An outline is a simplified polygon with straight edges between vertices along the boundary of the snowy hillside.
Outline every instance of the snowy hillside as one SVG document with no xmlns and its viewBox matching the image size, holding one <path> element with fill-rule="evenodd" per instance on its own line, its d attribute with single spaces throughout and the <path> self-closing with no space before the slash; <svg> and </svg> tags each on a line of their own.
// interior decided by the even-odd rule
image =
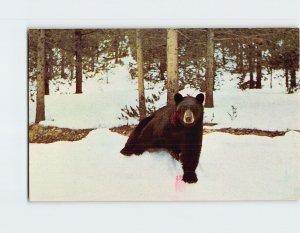
<svg viewBox="0 0 300 233">
<path fill-rule="evenodd" d="M 51 83 L 50 88 L 50 95 L 45 97 L 46 113 L 46 121 L 41 123 L 45 125 L 79 129 L 90 128 L 106 128 L 118 126 L 126 124 L 134 124 L 139 123 L 137 119 L 130 118 L 128 121 L 124 119 L 119 119 L 122 113 L 121 109 L 126 106 L 130 106 L 134 107 L 138 105 L 137 96 L 138 96 L 137 85 L 137 80 L 131 80 L 128 69 L 128 65 L 131 60 L 128 58 L 124 60 L 124 65 L 118 65 L 106 73 L 98 73 L 92 78 L 84 78 L 83 83 L 83 94 L 78 95 L 73 93 L 75 92 L 75 83 L 69 83 L 64 80 L 59 81 L 66 84 L 58 86 L 57 81 Z M 300 130 L 300 123 L 299 119 L 300 109 L 299 92 L 287 95 L 284 88 L 282 75 L 282 71 L 273 72 L 273 88 L 270 90 L 268 81 L 263 81 L 264 89 L 241 90 L 236 88 L 237 82 L 236 73 L 234 76 L 227 71 L 218 72 L 219 89 L 214 92 L 215 109 L 205 109 L 205 122 L 218 124 L 213 128 L 233 127 L 231 128 L 252 128 L 275 131 L 280 130 L 284 131 L 289 130 Z M 153 93 L 161 98 L 153 104 L 157 109 L 165 105 L 166 101 L 166 90 L 162 91 L 163 80 L 155 85 L 149 82 L 145 82 L 145 91 L 146 97 L 151 97 Z M 29 100 L 29 124 L 34 123 L 35 117 L 35 102 Z M 200 91 L 187 87 L 180 93 L 196 96 Z M 34 83 L 32 83 L 30 88 L 34 90 Z"/>
</svg>

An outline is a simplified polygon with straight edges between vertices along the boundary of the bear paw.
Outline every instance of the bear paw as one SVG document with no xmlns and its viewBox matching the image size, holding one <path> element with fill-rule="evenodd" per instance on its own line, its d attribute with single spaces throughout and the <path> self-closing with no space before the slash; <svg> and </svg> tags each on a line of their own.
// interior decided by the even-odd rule
<svg viewBox="0 0 300 233">
<path fill-rule="evenodd" d="M 184 182 L 189 183 L 196 183 L 198 181 L 197 176 L 195 172 L 184 172 L 183 179 Z"/>
<path fill-rule="evenodd" d="M 129 156 L 133 154 L 128 148 L 124 147 L 120 152 L 122 154 L 126 156 Z"/>
</svg>

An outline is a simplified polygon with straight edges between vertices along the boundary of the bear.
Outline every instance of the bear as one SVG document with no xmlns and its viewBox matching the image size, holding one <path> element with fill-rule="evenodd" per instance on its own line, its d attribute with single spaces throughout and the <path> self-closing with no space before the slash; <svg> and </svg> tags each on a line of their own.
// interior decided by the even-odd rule
<svg viewBox="0 0 300 233">
<path fill-rule="evenodd" d="M 140 121 L 140 122 L 131 133 L 124 148 L 119 152 L 126 156 L 129 156 L 133 154 L 140 155 L 146 151 L 161 150 L 166 150 L 177 160 L 182 164 L 183 174 L 183 181 L 187 183 L 195 183 L 198 181 L 197 176 L 195 171 L 198 165 L 202 146 L 203 128 L 203 119 L 204 109 L 203 105 L 204 97 L 202 93 L 198 94 L 195 98 L 190 96 L 183 97 L 179 92 L 174 95 L 174 103 L 169 104 L 159 109 L 149 116 Z"/>
</svg>

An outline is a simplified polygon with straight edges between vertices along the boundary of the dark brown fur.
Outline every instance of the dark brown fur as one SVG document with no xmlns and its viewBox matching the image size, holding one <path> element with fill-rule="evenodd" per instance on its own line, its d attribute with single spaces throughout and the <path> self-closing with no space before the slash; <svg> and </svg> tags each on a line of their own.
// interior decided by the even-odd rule
<svg viewBox="0 0 300 233">
<path fill-rule="evenodd" d="M 133 131 L 130 136 L 125 146 L 121 151 L 121 153 L 128 156 L 133 154 L 140 155 L 144 152 L 153 149 L 167 149 L 173 157 L 181 162 L 184 173 L 183 178 L 184 182 L 193 183 L 197 182 L 197 176 L 195 172 L 199 161 L 202 144 L 203 122 L 203 105 L 202 105 L 204 98 L 203 94 L 199 94 L 196 98 L 190 97 L 182 97 L 179 93 L 174 96 L 176 104 L 168 105 L 156 111 L 150 116 L 143 119 Z M 195 119 L 194 124 L 186 124 L 183 120 L 183 115 L 186 110 L 192 111 Z"/>
</svg>

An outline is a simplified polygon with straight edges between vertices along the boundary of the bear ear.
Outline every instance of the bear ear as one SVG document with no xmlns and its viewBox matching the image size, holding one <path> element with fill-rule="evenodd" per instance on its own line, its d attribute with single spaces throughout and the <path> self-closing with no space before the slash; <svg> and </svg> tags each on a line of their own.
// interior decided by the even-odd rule
<svg viewBox="0 0 300 233">
<path fill-rule="evenodd" d="M 174 97 L 174 99 L 177 105 L 178 104 L 183 100 L 183 97 L 180 93 L 176 93 Z"/>
<path fill-rule="evenodd" d="M 201 93 L 197 95 L 196 98 L 201 104 L 203 103 L 204 99 L 204 95 Z"/>
</svg>

